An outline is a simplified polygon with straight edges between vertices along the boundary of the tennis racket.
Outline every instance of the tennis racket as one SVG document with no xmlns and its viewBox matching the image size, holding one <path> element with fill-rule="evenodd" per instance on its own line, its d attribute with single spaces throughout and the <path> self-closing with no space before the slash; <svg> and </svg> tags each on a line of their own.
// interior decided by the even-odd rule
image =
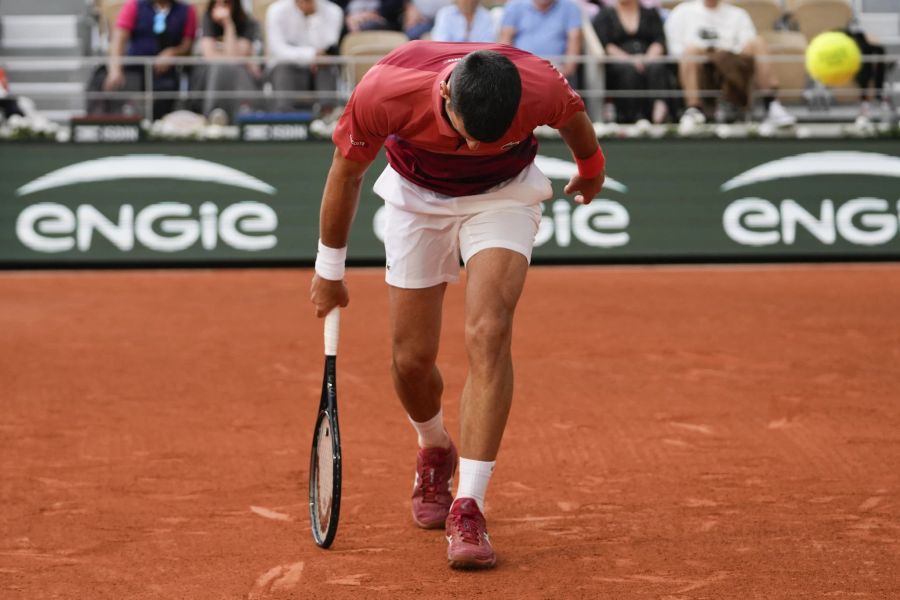
<svg viewBox="0 0 900 600">
<path fill-rule="evenodd" d="M 325 363 L 322 389 L 312 442 L 309 475 L 309 508 L 312 532 L 316 545 L 327 549 L 333 542 L 338 524 L 341 494 L 341 452 L 338 422 L 336 384 L 336 360 L 339 332 L 339 309 L 335 308 L 325 317 L 324 330 Z"/>
</svg>

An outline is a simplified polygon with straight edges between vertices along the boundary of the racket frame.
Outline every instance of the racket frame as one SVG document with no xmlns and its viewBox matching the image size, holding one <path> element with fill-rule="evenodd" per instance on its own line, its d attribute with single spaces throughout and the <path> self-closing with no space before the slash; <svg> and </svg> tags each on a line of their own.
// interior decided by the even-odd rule
<svg viewBox="0 0 900 600">
<path fill-rule="evenodd" d="M 310 522 L 314 541 L 319 547 L 326 549 L 330 547 L 335 537 L 339 519 L 342 477 L 342 468 L 341 449 L 337 405 L 336 369 L 337 340 L 339 328 L 339 309 L 335 309 L 325 318 L 325 361 L 322 390 L 313 435 L 310 458 L 309 477 L 309 506 Z M 319 438 L 322 428 L 322 421 L 328 419 L 331 435 L 332 457 L 332 503 L 328 522 L 324 531 L 319 528 L 318 456 Z"/>
</svg>

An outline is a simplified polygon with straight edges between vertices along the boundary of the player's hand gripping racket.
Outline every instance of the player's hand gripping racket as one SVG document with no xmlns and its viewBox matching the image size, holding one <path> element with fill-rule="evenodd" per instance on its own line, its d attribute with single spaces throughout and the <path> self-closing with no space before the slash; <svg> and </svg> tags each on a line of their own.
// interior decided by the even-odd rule
<svg viewBox="0 0 900 600">
<path fill-rule="evenodd" d="M 325 317 L 324 329 L 325 362 L 322 392 L 312 442 L 309 476 L 309 506 L 312 532 L 316 545 L 327 549 L 333 542 L 338 524 L 341 494 L 341 452 L 337 408 L 336 381 L 336 360 L 339 332 L 339 322 L 340 310 L 336 308 Z"/>
</svg>

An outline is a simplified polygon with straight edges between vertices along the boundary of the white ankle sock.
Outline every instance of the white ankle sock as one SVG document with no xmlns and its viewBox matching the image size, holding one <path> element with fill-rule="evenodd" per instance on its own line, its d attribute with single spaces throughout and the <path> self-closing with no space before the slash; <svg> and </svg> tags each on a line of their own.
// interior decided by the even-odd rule
<svg viewBox="0 0 900 600">
<path fill-rule="evenodd" d="M 426 422 L 417 422 L 408 416 L 410 422 L 415 429 L 418 435 L 418 444 L 420 448 L 441 447 L 449 447 L 449 437 L 444 427 L 442 415 L 442 409 L 440 409 L 437 414 Z"/>
<path fill-rule="evenodd" d="M 482 461 L 460 458 L 459 475 L 459 483 L 456 498 L 465 497 L 473 498 L 482 512 L 484 511 L 484 503 L 486 492 L 496 461 Z"/>
</svg>

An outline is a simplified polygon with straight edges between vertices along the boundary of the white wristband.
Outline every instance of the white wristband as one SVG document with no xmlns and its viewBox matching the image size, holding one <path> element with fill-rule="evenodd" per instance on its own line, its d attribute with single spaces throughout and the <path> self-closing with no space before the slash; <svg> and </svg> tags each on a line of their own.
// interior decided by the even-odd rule
<svg viewBox="0 0 900 600">
<path fill-rule="evenodd" d="M 318 250 L 315 265 L 315 271 L 321 278 L 329 280 L 338 281 L 343 280 L 345 272 L 345 263 L 347 251 L 346 246 L 342 248 L 336 249 L 325 246 L 320 239 L 318 242 Z"/>
</svg>

